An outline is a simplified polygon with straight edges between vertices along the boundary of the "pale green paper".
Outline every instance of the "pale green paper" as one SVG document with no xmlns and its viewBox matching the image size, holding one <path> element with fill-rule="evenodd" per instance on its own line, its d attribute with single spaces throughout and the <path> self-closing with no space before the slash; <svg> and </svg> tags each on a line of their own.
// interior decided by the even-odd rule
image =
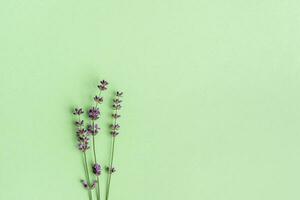
<svg viewBox="0 0 300 200">
<path fill-rule="evenodd" d="M 98 80 L 105 78 L 110 82 L 110 90 L 104 94 L 105 102 L 101 119 L 102 133 L 96 137 L 98 158 L 103 165 L 107 165 L 110 140 L 108 129 L 110 111 L 109 106 L 113 91 L 120 88 L 124 91 L 124 107 L 121 121 L 121 133 L 116 142 L 115 165 L 118 171 L 112 176 L 111 200 L 300 200 L 299 186 L 300 182 L 300 36 L 300 2 L 295 0 L 248 0 L 244 1 L 226 0 L 145 0 L 120 1 L 78 0 L 29 0 L 25 1 L 7 0 L 0 3 L 0 200 L 88 200 L 87 192 L 83 190 L 79 180 L 84 177 L 81 155 L 76 148 L 71 110 L 73 106 L 82 105 L 85 109 L 89 106 L 95 93 Z M 100 177 L 104 191 L 106 175 Z"/>
</svg>

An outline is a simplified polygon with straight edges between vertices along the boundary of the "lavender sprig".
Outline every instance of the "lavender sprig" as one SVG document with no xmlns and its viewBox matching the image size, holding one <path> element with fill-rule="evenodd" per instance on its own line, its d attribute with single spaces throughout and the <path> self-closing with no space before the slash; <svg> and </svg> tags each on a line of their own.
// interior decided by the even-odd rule
<svg viewBox="0 0 300 200">
<path fill-rule="evenodd" d="M 88 184 L 88 182 L 84 180 L 81 180 L 81 182 L 84 188 L 88 190 L 93 190 L 96 186 L 97 185 L 97 181 L 93 181 L 93 183 L 92 184 Z"/>
<path fill-rule="evenodd" d="M 83 128 L 84 122 L 80 117 L 84 112 L 82 108 L 75 108 L 74 112 L 72 113 L 77 116 L 78 116 L 78 119 L 75 123 L 75 124 L 77 128 L 77 132 L 76 130 L 77 135 L 78 145 L 78 149 L 83 152 L 85 169 L 87 181 L 84 181 L 83 179 L 82 183 L 84 188 L 89 188 L 88 195 L 89 195 L 89 199 L 92 200 L 92 194 L 89 187 L 90 183 L 89 173 L 87 163 L 86 155 L 86 151 L 90 148 L 89 145 L 89 136 L 87 132 L 88 131 Z"/>
<path fill-rule="evenodd" d="M 116 137 L 119 133 L 120 126 L 117 122 L 117 118 L 118 119 L 122 116 L 118 114 L 118 112 L 122 107 L 121 105 L 122 101 L 121 99 L 123 95 L 123 92 L 121 92 L 117 91 L 114 100 L 113 98 L 113 103 L 112 107 L 114 111 L 114 112 L 112 115 L 113 120 L 113 124 L 111 126 L 112 144 L 111 150 L 110 163 L 109 167 L 107 167 L 108 173 L 108 179 L 106 196 L 106 200 L 110 199 L 109 198 L 109 194 L 111 182 L 111 175 L 116 171 L 115 167 L 113 167 L 114 154 L 115 144 L 115 139 Z"/>
<path fill-rule="evenodd" d="M 107 90 L 108 82 L 104 80 L 103 79 L 97 87 L 99 88 L 99 94 L 94 97 L 95 105 L 90 109 L 88 113 L 88 117 L 91 119 L 91 123 L 88 127 L 88 133 L 92 135 L 93 153 L 94 159 L 93 172 L 96 176 L 97 183 L 97 188 L 96 192 L 97 200 L 100 200 L 100 190 L 99 177 L 98 177 L 101 173 L 101 166 L 97 163 L 96 150 L 95 139 L 95 135 L 101 130 L 95 122 L 100 117 L 101 113 L 98 107 L 98 105 L 103 103 L 103 98 L 101 95 L 102 91 L 103 91 Z"/>
<path fill-rule="evenodd" d="M 83 154 L 84 167 L 86 175 L 86 180 L 81 180 L 82 185 L 88 192 L 89 200 L 93 200 L 92 190 L 95 189 L 97 200 L 100 200 L 100 190 L 99 177 L 102 172 L 102 168 L 100 164 L 98 164 L 96 154 L 96 148 L 95 137 L 101 130 L 98 123 L 95 122 L 100 118 L 102 113 L 98 106 L 103 103 L 103 98 L 100 94 L 104 91 L 108 89 L 108 81 L 102 80 L 98 86 L 99 90 L 99 94 L 93 97 L 95 103 L 87 112 L 88 117 L 90 120 L 89 124 L 85 128 L 84 122 L 81 118 L 81 116 L 84 112 L 82 108 L 74 108 L 73 114 L 78 117 L 74 123 L 77 128 L 76 131 L 78 144 L 78 148 Z M 119 134 L 120 126 L 117 122 L 121 115 L 118 113 L 121 109 L 122 98 L 123 92 L 116 92 L 112 107 L 114 111 L 112 115 L 113 123 L 112 122 L 110 133 L 112 137 L 112 142 L 110 154 L 109 166 L 106 168 L 108 173 L 107 179 L 106 196 L 106 200 L 108 200 L 111 182 L 111 175 L 117 171 L 113 166 L 115 146 L 115 139 Z M 91 180 L 90 178 L 89 169 L 87 161 L 87 152 L 90 148 L 90 139 L 92 136 L 93 159 L 93 163 L 91 167 L 93 173 L 96 179 Z"/>
</svg>

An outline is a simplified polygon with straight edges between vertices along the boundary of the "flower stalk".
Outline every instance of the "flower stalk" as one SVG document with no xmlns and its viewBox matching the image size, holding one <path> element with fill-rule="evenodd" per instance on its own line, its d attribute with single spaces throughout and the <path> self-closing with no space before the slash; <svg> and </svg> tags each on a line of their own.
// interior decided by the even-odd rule
<svg viewBox="0 0 300 200">
<path fill-rule="evenodd" d="M 81 181 L 82 186 L 88 191 L 89 200 L 93 200 L 92 191 L 95 189 L 97 200 L 100 200 L 101 197 L 100 192 L 100 187 L 99 176 L 101 175 L 102 169 L 101 165 L 97 161 L 96 147 L 96 143 L 95 136 L 100 132 L 100 128 L 97 121 L 100 117 L 102 113 L 98 106 L 103 103 L 103 98 L 101 95 L 104 90 L 107 90 L 108 82 L 102 80 L 98 86 L 99 90 L 99 94 L 93 98 L 95 103 L 87 112 L 88 117 L 90 121 L 85 128 L 84 119 L 81 119 L 81 116 L 84 112 L 82 108 L 75 108 L 73 114 L 78 117 L 75 123 L 76 127 L 77 127 L 76 131 L 78 143 L 78 148 L 83 154 L 83 160 L 86 179 Z M 108 178 L 106 194 L 106 200 L 108 200 L 111 182 L 111 175 L 116 171 L 113 166 L 115 147 L 115 137 L 119 134 L 119 130 L 120 126 L 117 122 L 117 119 L 120 118 L 119 111 L 121 108 L 121 98 L 123 94 L 122 92 L 117 92 L 113 101 L 113 105 L 112 107 L 114 111 L 112 115 L 113 120 L 113 124 L 111 126 L 112 143 L 110 151 L 110 157 L 108 169 Z M 87 159 L 87 154 L 90 147 L 90 142 L 91 140 L 93 150 L 92 153 L 93 160 L 91 165 L 92 173 L 96 177 L 92 180 L 89 172 L 90 168 Z"/>
<path fill-rule="evenodd" d="M 121 117 L 118 113 L 122 106 L 121 105 L 122 101 L 121 99 L 123 95 L 123 92 L 121 92 L 117 91 L 115 97 L 113 101 L 113 105 L 112 107 L 114 111 L 114 112 L 112 115 L 113 121 L 113 125 L 112 123 L 111 127 L 112 143 L 111 148 L 110 163 L 108 169 L 107 167 L 108 172 L 107 191 L 106 196 L 106 200 L 110 199 L 109 198 L 109 195 L 111 183 L 111 178 L 113 173 L 116 171 L 114 167 L 113 166 L 114 157 L 115 147 L 115 141 L 116 137 L 119 133 L 120 126 L 117 122 L 117 119 Z"/>
<path fill-rule="evenodd" d="M 107 90 L 108 82 L 104 80 L 102 80 L 98 86 L 99 92 L 99 94 L 94 97 L 95 105 L 95 106 L 90 109 L 88 115 L 88 116 L 91 120 L 91 124 L 89 127 L 90 133 L 92 136 L 93 153 L 94 161 L 93 170 L 94 174 L 96 177 L 97 183 L 96 194 L 97 200 L 99 200 L 101 199 L 100 192 L 100 187 L 99 176 L 101 172 L 102 171 L 95 173 L 95 166 L 100 166 L 96 168 L 100 170 L 101 170 L 101 166 L 98 164 L 97 160 L 96 149 L 95 136 L 100 130 L 101 129 L 97 126 L 99 125 L 94 122 L 98 119 L 99 119 L 101 113 L 98 107 L 99 104 L 103 103 L 103 98 L 101 95 L 102 91 Z"/>
<path fill-rule="evenodd" d="M 81 109 L 83 108 L 76 108 L 73 113 L 73 114 L 78 116 L 78 121 L 75 122 L 76 127 L 77 125 L 77 129 L 76 134 L 77 132 L 78 146 L 79 150 L 82 151 L 84 159 L 84 167 L 87 181 L 82 180 L 81 182 L 82 182 L 84 188 L 88 189 L 88 195 L 90 200 L 92 200 L 92 194 L 90 188 L 90 183 L 91 185 L 90 178 L 88 168 L 86 155 L 86 151 L 90 148 L 89 145 L 89 138 L 87 132 L 83 127 L 84 121 L 82 121 L 80 116 L 85 112 Z"/>
</svg>

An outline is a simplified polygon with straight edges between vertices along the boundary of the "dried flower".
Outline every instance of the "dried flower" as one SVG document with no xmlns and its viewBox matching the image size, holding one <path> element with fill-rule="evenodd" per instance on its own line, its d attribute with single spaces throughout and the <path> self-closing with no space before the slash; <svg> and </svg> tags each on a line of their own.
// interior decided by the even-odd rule
<svg viewBox="0 0 300 200">
<path fill-rule="evenodd" d="M 115 172 L 116 172 L 116 171 L 115 167 L 106 167 L 106 171 L 107 170 L 109 174 L 111 174 Z"/>
<path fill-rule="evenodd" d="M 119 110 L 123 107 L 119 104 L 113 104 L 113 109 L 115 110 Z"/>
<path fill-rule="evenodd" d="M 117 130 L 121 127 L 120 126 L 119 124 L 114 124 L 112 125 L 111 126 L 112 130 Z"/>
<path fill-rule="evenodd" d="M 92 170 L 93 168 L 93 173 L 97 176 L 98 176 L 102 173 L 101 172 L 102 169 L 100 165 L 96 163 L 96 164 L 93 165 Z"/>
<path fill-rule="evenodd" d="M 120 118 L 122 116 L 120 115 L 119 115 L 115 113 L 111 115 L 113 116 L 112 117 L 115 119 Z"/>
<path fill-rule="evenodd" d="M 99 118 L 100 114 L 99 108 L 95 107 L 93 107 L 89 110 L 88 114 L 89 118 L 93 120 L 97 120 Z"/>
<path fill-rule="evenodd" d="M 91 190 L 95 188 L 97 185 L 97 181 L 95 179 L 90 187 Z"/>
<path fill-rule="evenodd" d="M 79 139 L 82 139 L 86 137 L 86 130 L 82 128 L 79 128 L 76 132 Z"/>
<path fill-rule="evenodd" d="M 103 97 L 95 96 L 94 99 L 95 102 L 99 104 L 101 104 L 103 101 Z"/>
<path fill-rule="evenodd" d="M 81 182 L 83 186 L 85 189 L 89 189 L 89 185 L 88 185 L 87 181 L 83 180 L 81 180 Z"/>
<path fill-rule="evenodd" d="M 75 125 L 79 127 L 82 126 L 83 126 L 84 122 L 83 120 L 79 120 L 75 122 Z"/>
<path fill-rule="evenodd" d="M 86 180 L 81 180 L 82 185 L 88 191 L 90 200 L 93 200 L 92 190 L 96 188 L 96 194 L 97 200 L 101 199 L 100 198 L 100 194 L 99 177 L 102 173 L 102 169 L 101 165 L 97 163 L 96 153 L 95 146 L 96 148 L 95 138 L 94 136 L 100 132 L 100 128 L 96 121 L 100 117 L 101 113 L 98 107 L 99 104 L 103 103 L 102 91 L 107 90 L 108 82 L 103 79 L 97 86 L 100 90 L 98 95 L 94 96 L 93 100 L 95 105 L 89 109 L 87 113 L 90 121 L 86 128 L 84 121 L 80 117 L 84 112 L 82 108 L 74 108 L 73 114 L 78 116 L 78 119 L 74 122 L 77 128 L 76 132 L 77 136 L 78 144 L 78 149 L 83 152 L 84 160 L 84 167 L 86 174 Z M 111 176 L 117 170 L 112 165 L 114 156 L 115 138 L 119 133 L 120 125 L 116 122 L 121 116 L 118 111 L 122 108 L 122 100 L 123 92 L 117 91 L 113 100 L 112 105 L 114 112 L 112 115 L 113 120 L 113 124 L 111 126 L 111 131 L 113 146 L 112 144 L 111 149 L 110 166 L 106 168 L 108 172 L 109 176 L 107 184 L 108 184 L 106 192 L 106 199 L 108 199 L 109 195 Z M 93 156 L 94 164 L 90 167 L 92 167 L 92 171 L 95 177 L 94 181 L 90 179 L 89 170 L 87 159 L 87 150 L 90 149 L 90 137 L 92 137 Z"/>
<path fill-rule="evenodd" d="M 103 85 L 107 86 L 108 84 L 108 82 L 104 80 L 100 81 L 100 84 Z"/>
<path fill-rule="evenodd" d="M 94 181 L 93 182 L 89 187 L 89 185 L 87 181 L 83 180 L 81 180 L 81 182 L 84 188 L 88 190 L 91 190 L 95 188 L 97 184 L 97 181 L 96 180 Z"/>
<path fill-rule="evenodd" d="M 122 97 L 123 96 L 123 92 L 117 91 L 116 94 L 117 97 Z"/>
<path fill-rule="evenodd" d="M 75 132 L 77 133 L 78 143 L 78 149 L 83 152 L 84 152 L 90 148 L 89 145 L 89 139 L 88 134 L 86 130 L 82 128 L 80 128 Z"/>
<path fill-rule="evenodd" d="M 94 124 L 94 128 L 93 126 L 89 124 L 87 130 L 88 133 L 92 135 L 95 135 L 99 132 L 100 128 L 99 126 L 98 128 L 98 124 Z"/>
<path fill-rule="evenodd" d="M 107 89 L 108 82 L 104 80 L 103 80 L 99 82 L 101 83 L 97 86 L 101 92 L 102 91 L 103 91 Z"/>
<path fill-rule="evenodd" d="M 117 99 L 115 99 L 112 101 L 116 104 L 120 104 L 122 101 L 122 99 L 121 101 L 118 97 Z"/>
<path fill-rule="evenodd" d="M 112 131 L 111 132 L 112 136 L 115 137 L 120 133 L 114 130 Z"/>
<path fill-rule="evenodd" d="M 80 115 L 84 113 L 83 109 L 81 108 L 75 108 L 75 110 L 73 112 L 74 115 Z"/>
<path fill-rule="evenodd" d="M 84 152 L 88 150 L 90 148 L 86 142 L 82 143 L 79 143 L 78 147 L 80 151 Z"/>
</svg>

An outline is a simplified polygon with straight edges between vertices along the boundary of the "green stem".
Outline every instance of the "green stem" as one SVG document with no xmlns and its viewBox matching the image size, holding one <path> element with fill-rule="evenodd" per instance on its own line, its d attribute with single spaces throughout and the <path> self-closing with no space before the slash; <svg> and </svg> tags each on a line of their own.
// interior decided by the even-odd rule
<svg viewBox="0 0 300 200">
<path fill-rule="evenodd" d="M 92 137 L 93 141 L 93 148 L 94 160 L 94 164 L 98 163 L 97 162 L 96 154 L 96 150 L 95 145 L 96 147 L 95 142 L 95 138 L 93 133 Z M 100 188 L 99 184 L 100 186 L 99 177 L 97 176 L 96 175 L 97 179 L 97 187 L 96 192 L 97 200 L 100 200 Z M 92 122 L 93 130 L 93 132 L 95 132 L 94 125 L 94 119 Z"/>
<path fill-rule="evenodd" d="M 86 154 L 86 152 L 83 152 L 84 158 L 84 166 L 86 178 L 88 183 L 88 187 L 91 185 L 90 184 L 89 173 L 88 168 Z M 89 200 L 92 200 L 92 194 L 90 190 L 89 189 L 89 187 L 88 189 L 88 192 Z M 79 114 L 78 121 L 80 122 L 81 120 L 80 116 Z M 79 126 L 82 127 L 82 126 L 83 125 Z"/>
<path fill-rule="evenodd" d="M 100 185 L 99 178 L 97 175 L 97 182 L 98 196 L 99 200 L 100 200 L 101 195 L 100 194 L 100 188 L 99 183 Z"/>
<path fill-rule="evenodd" d="M 100 177 L 96 176 L 97 182 L 96 194 L 97 200 L 98 200 L 102 199 L 100 197 L 100 185 L 99 178 Z M 94 160 L 94 164 L 98 163 L 97 162 L 95 143 L 95 138 L 93 133 L 92 137 L 93 141 L 93 150 Z M 93 119 L 92 122 L 93 132 L 95 132 L 95 128 L 94 126 L 95 124 Z M 98 95 L 99 99 L 101 96 L 101 92 L 103 91 L 100 91 Z M 95 106 L 97 109 L 98 105 L 98 104 L 97 101 Z"/>
<path fill-rule="evenodd" d="M 107 191 L 106 200 L 108 200 L 109 196 L 111 181 L 111 177 L 112 173 L 111 171 L 113 164 L 114 155 L 115 141 L 115 137 L 113 137 L 112 140 L 112 144 L 111 157 L 109 169 L 109 175 L 108 180 Z M 115 123 L 116 125 L 116 121 L 115 119 Z"/>
<path fill-rule="evenodd" d="M 111 177 L 112 173 L 111 171 L 113 164 L 114 154 L 115 142 L 115 138 L 116 137 L 112 136 L 112 140 L 111 155 L 109 169 L 108 181 L 107 185 L 107 189 L 106 200 L 108 200 L 109 196 L 111 181 Z M 116 125 L 117 121 L 115 117 L 114 121 L 114 125 Z M 117 114 L 117 109 L 115 112 L 116 116 Z"/>
<path fill-rule="evenodd" d="M 87 178 L 86 176 L 88 183 L 89 187 L 90 185 L 90 179 L 88 167 L 87 163 L 86 152 L 84 152 L 84 161 L 86 170 L 86 174 Z M 89 199 L 92 200 L 92 195 L 91 190 L 88 189 Z"/>
</svg>

